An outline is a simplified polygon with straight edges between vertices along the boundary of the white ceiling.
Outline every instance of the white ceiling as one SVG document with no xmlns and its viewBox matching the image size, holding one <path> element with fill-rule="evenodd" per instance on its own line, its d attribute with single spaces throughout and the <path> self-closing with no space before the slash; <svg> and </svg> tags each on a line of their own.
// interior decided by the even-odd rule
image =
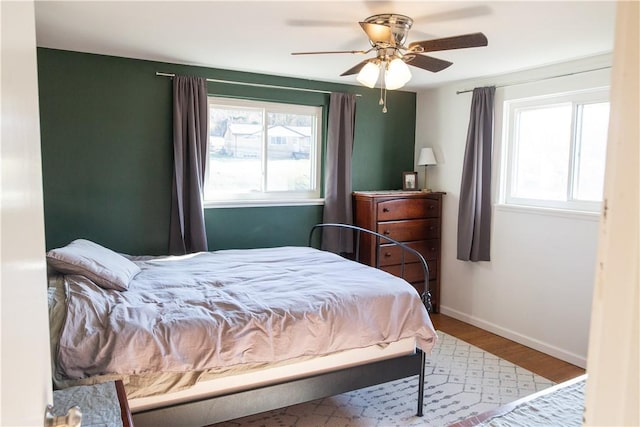
<svg viewBox="0 0 640 427">
<path fill-rule="evenodd" d="M 341 73 L 366 58 L 374 55 L 335 54 L 304 56 L 291 56 L 296 51 L 363 50 L 369 49 L 368 40 L 357 22 L 375 13 L 397 13 L 412 17 L 415 22 L 408 36 L 408 42 L 478 32 L 484 32 L 490 42 L 487 47 L 436 52 L 432 56 L 453 62 L 452 66 L 436 74 L 412 67 L 413 78 L 405 88 L 415 90 L 469 78 L 494 75 L 611 52 L 613 48 L 615 2 L 611 1 L 348 1 L 107 1 L 45 1 L 36 1 L 37 46 L 126 57 L 333 82 L 356 84 L 355 76 L 340 77 Z"/>
</svg>

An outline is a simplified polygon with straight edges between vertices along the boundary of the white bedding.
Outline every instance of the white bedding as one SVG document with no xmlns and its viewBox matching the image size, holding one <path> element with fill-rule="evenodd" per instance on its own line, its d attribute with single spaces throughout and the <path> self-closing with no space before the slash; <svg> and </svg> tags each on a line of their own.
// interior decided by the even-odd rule
<svg viewBox="0 0 640 427">
<path fill-rule="evenodd" d="M 162 386 L 173 390 L 188 387 L 204 375 L 221 374 L 304 358 L 330 354 L 349 349 L 388 344 L 406 338 L 414 338 L 419 348 L 428 353 L 436 340 L 435 332 L 419 296 L 411 285 L 392 275 L 323 251 L 298 247 L 218 251 L 175 257 L 132 258 L 142 271 L 130 282 L 128 291 L 105 290 L 82 276 L 64 276 L 67 294 L 66 317 L 58 344 L 56 374 L 57 380 L 66 385 L 91 381 L 95 378 L 123 378 L 129 386 L 145 376 L 177 373 L 188 379 L 172 380 Z"/>
</svg>

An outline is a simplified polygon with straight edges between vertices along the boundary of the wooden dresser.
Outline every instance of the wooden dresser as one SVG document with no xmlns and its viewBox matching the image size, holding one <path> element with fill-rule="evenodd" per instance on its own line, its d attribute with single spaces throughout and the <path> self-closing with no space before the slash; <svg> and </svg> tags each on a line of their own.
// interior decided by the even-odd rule
<svg viewBox="0 0 640 427">
<path fill-rule="evenodd" d="M 377 191 L 373 192 L 353 192 L 353 200 L 355 225 L 374 231 L 406 244 L 419 252 L 426 259 L 429 269 L 429 288 L 433 312 L 439 312 L 440 289 L 440 255 L 442 200 L 444 193 L 440 192 L 394 191 Z M 379 263 L 380 268 L 397 276 L 401 277 L 401 250 L 395 245 L 385 243 L 384 239 L 362 235 L 360 243 L 360 262 L 374 266 Z M 417 257 L 408 256 L 405 260 L 404 278 L 415 287 L 421 295 L 424 291 L 424 273 Z"/>
</svg>

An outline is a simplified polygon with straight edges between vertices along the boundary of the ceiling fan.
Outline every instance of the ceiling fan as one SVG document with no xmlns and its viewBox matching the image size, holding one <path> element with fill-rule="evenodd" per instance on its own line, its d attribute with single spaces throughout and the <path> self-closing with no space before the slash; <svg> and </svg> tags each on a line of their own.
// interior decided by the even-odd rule
<svg viewBox="0 0 640 427">
<path fill-rule="evenodd" d="M 439 72 L 450 66 L 452 62 L 425 55 L 423 53 L 438 51 L 486 46 L 488 42 L 486 36 L 481 32 L 443 38 L 412 42 L 405 46 L 408 33 L 414 21 L 409 17 L 404 15 L 387 13 L 373 15 L 359 23 L 369 39 L 371 46 L 368 50 L 339 51 L 295 52 L 291 55 L 331 54 L 349 53 L 354 54 L 367 54 L 375 50 L 376 57 L 362 61 L 340 75 L 344 76 L 358 74 L 357 78 L 360 83 L 371 88 L 375 86 L 380 74 L 384 75 L 381 88 L 392 90 L 404 86 L 412 76 L 406 64 L 432 72 Z"/>
</svg>

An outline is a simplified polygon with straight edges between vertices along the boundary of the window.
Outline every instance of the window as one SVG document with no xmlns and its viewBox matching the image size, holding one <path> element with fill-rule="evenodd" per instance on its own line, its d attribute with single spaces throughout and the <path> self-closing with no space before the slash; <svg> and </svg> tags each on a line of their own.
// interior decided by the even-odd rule
<svg viewBox="0 0 640 427">
<path fill-rule="evenodd" d="M 585 211 L 599 211 L 602 199 L 609 113 L 608 91 L 601 89 L 595 91 L 570 93 L 560 95 L 505 102 L 506 169 L 504 176 L 503 200 L 506 204 Z"/>
<path fill-rule="evenodd" d="M 205 203 L 218 204 L 299 204 L 307 202 L 317 203 L 320 196 L 320 152 L 321 148 L 320 125 L 323 109 L 317 107 L 209 97 L 210 125 L 209 154 L 205 178 Z"/>
</svg>

